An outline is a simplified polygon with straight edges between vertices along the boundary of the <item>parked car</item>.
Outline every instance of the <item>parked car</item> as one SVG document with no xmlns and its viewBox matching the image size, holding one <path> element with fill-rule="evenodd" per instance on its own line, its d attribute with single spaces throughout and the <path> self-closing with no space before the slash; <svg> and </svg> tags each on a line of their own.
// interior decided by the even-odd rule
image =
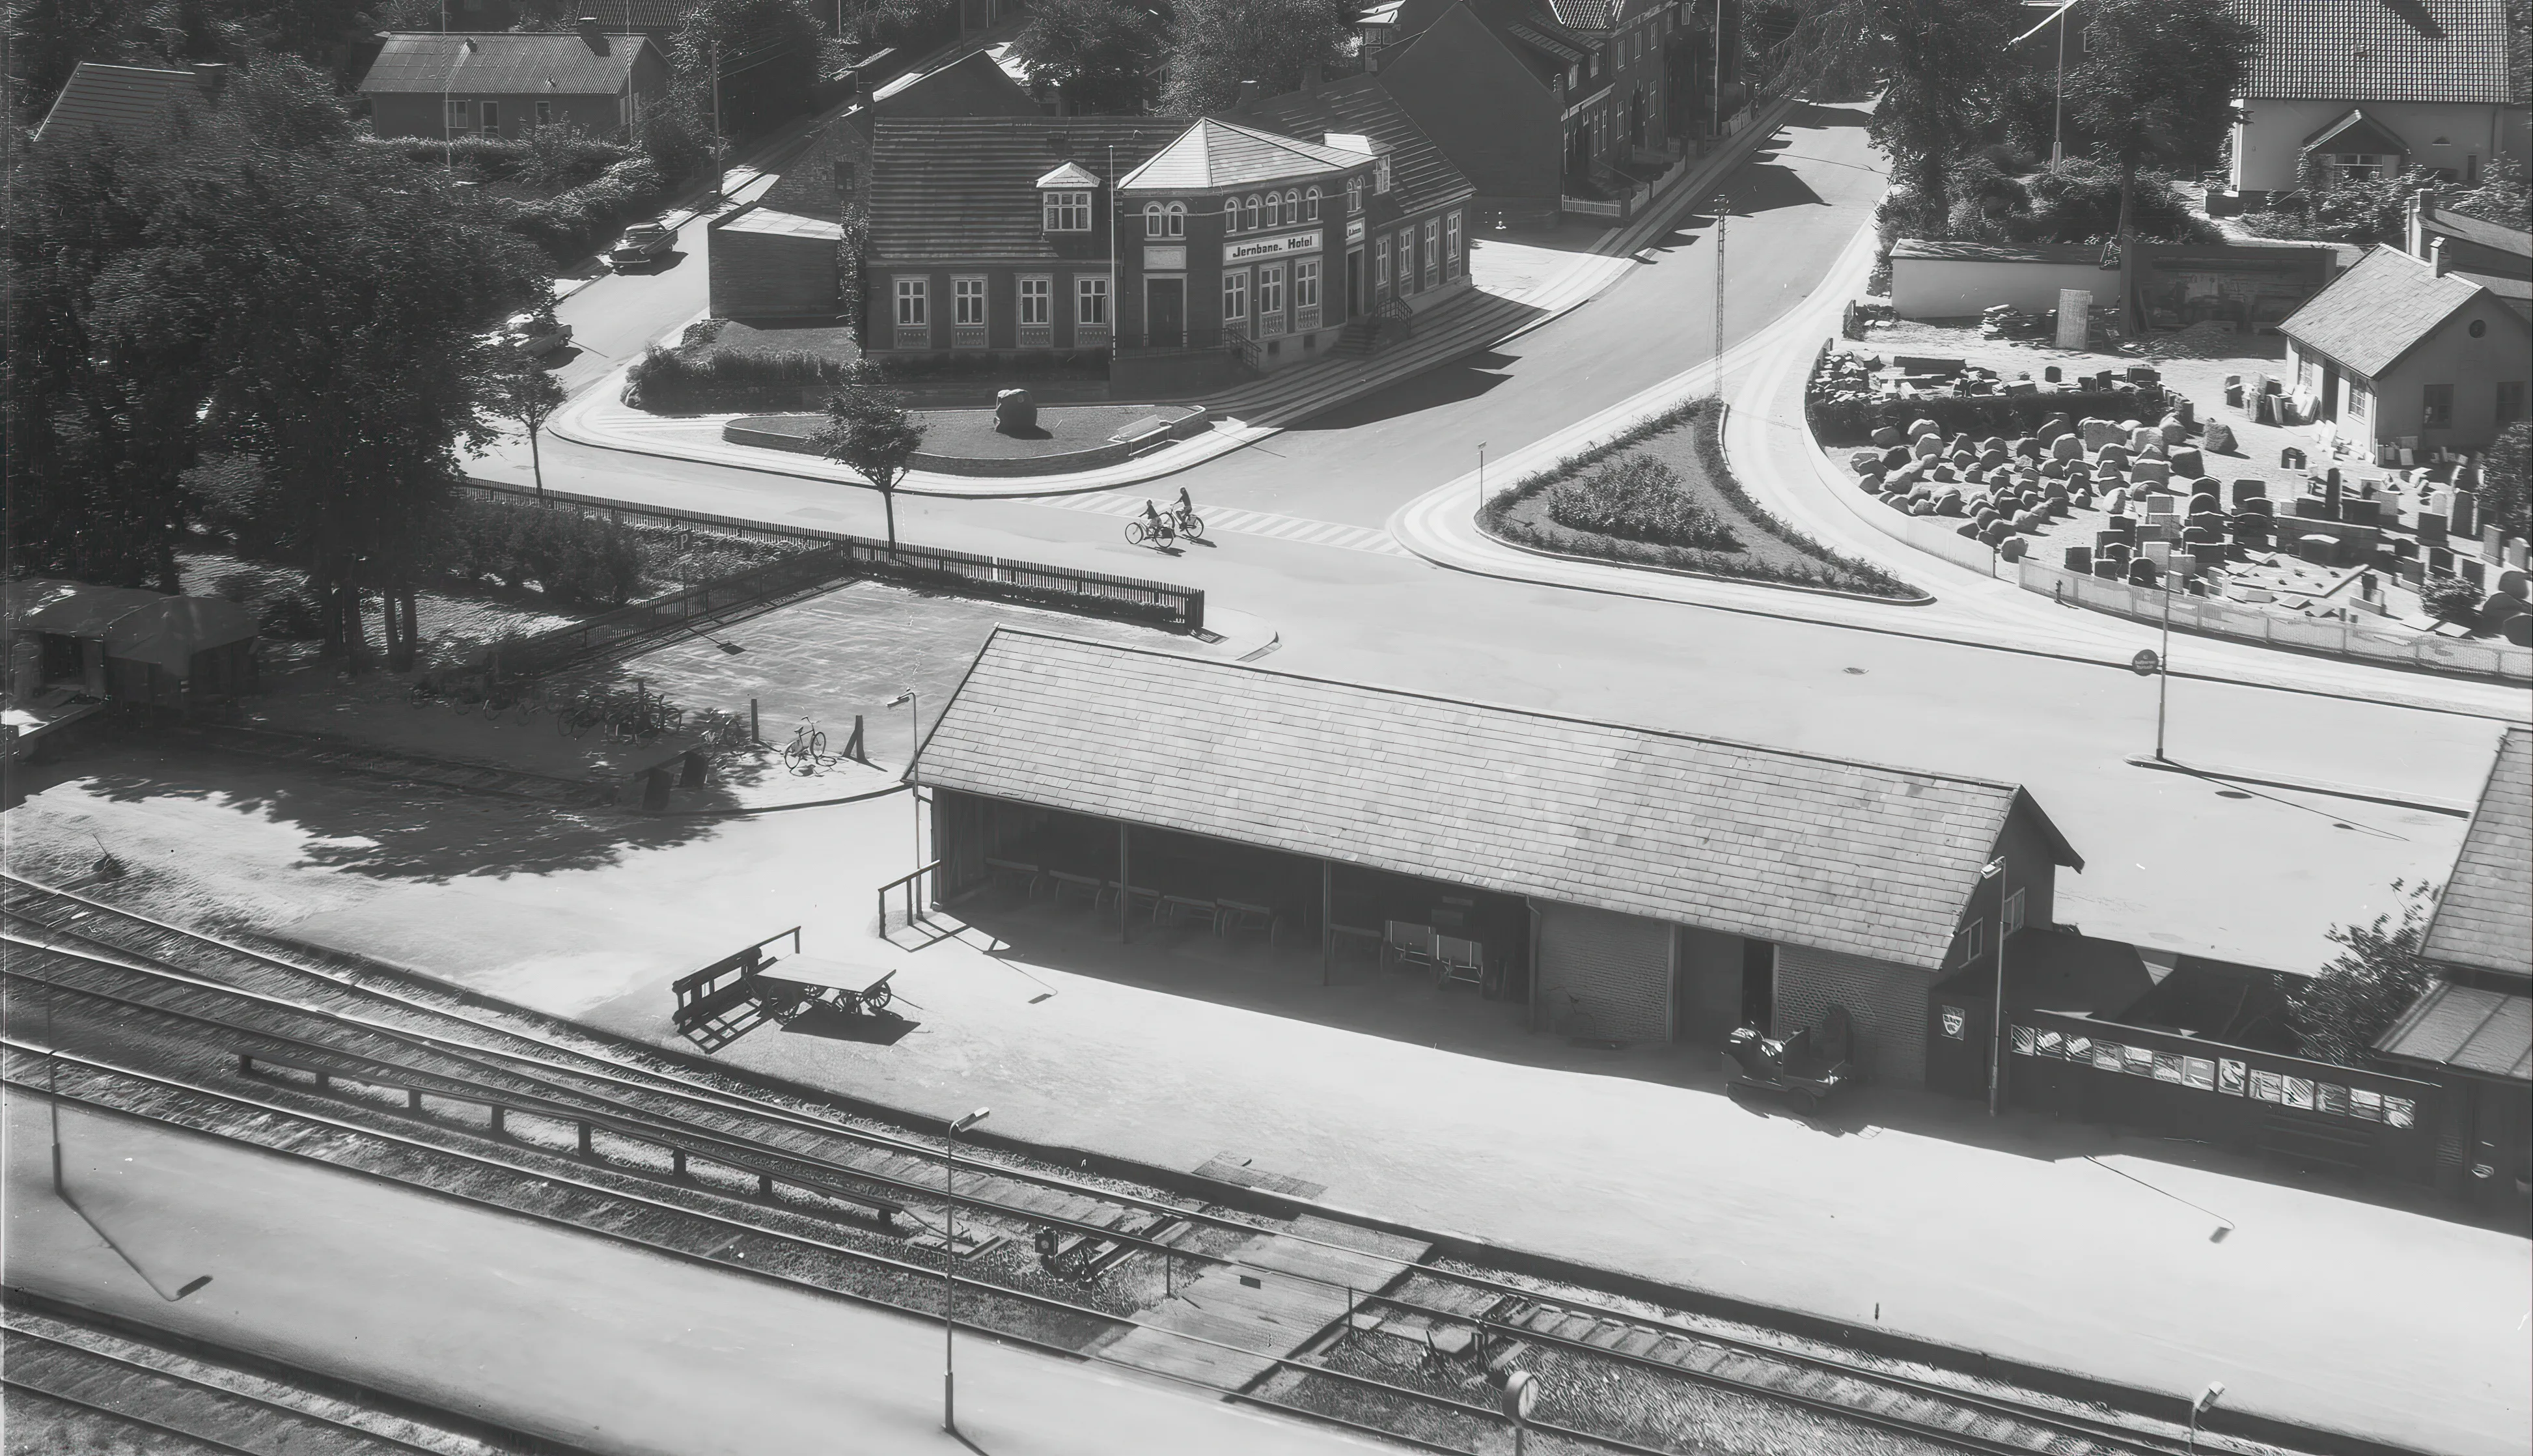
<svg viewBox="0 0 2533 1456">
<path fill-rule="evenodd" d="M 564 347 L 572 337 L 571 326 L 559 320 L 550 313 L 524 313 L 510 317 L 497 334 L 499 342 L 531 358 L 539 357 Z"/>
<path fill-rule="evenodd" d="M 656 260 L 665 254 L 675 242 L 675 232 L 659 221 L 632 224 L 609 252 L 609 259 L 612 263 L 620 268 L 626 265 Z"/>
</svg>

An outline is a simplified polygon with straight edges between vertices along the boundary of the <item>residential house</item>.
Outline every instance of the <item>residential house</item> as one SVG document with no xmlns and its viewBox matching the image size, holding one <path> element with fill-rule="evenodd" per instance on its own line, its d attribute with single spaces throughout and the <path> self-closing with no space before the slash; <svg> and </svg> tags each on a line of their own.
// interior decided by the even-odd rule
<svg viewBox="0 0 2533 1456">
<path fill-rule="evenodd" d="M 587 23 L 573 31 L 480 33 L 389 32 L 356 90 L 369 105 L 378 136 L 448 139 L 471 136 L 517 137 L 536 126 L 569 121 L 599 136 L 622 136 L 667 95 L 670 69 L 661 47 L 640 34 L 607 33 Z"/>
<path fill-rule="evenodd" d="M 1485 216 L 1553 217 L 1567 197 L 1592 200 L 1633 184 L 1641 167 L 1668 162 L 1670 140 L 1692 122 L 1694 109 L 1672 105 L 1666 97 L 1684 72 L 1685 12 L 1679 0 L 1403 0 L 1387 28 L 1388 43 L 1366 53 L 1366 65 L 1475 188 L 1475 209 Z"/>
<path fill-rule="evenodd" d="M 2432 168 L 2464 185 L 2477 184 L 2488 161 L 2503 154 L 2524 164 L 2530 156 L 2527 98 L 2510 82 L 2507 0 L 2233 0 L 2239 11 L 2261 30 L 2262 42 L 2233 135 L 2226 191 L 2209 198 L 2211 212 L 2256 210 L 2274 193 L 2337 179 L 2385 178 L 2413 166 Z"/>
<path fill-rule="evenodd" d="M 1113 379 L 1186 390 L 1325 355 L 1347 337 L 1367 348 L 1372 320 L 1390 304 L 1410 309 L 1467 284 L 1467 185 L 1375 83 L 1362 77 L 1325 92 L 1277 100 L 1275 113 L 1312 135 L 1282 135 L 1246 114 L 1188 122 L 1156 118 L 877 118 L 868 198 L 866 347 L 873 355 L 1109 350 Z"/>
<path fill-rule="evenodd" d="M 1314 982 L 1349 951 L 1417 965 L 1470 997 L 1509 1003 L 1540 1031 L 1590 1024 L 1600 1038 L 1719 1048 L 1740 1024 L 1779 1036 L 1818 1021 L 1833 1003 L 1849 1012 L 1858 1066 L 1892 1084 L 1923 1082 L 1932 983 L 1974 950 L 1973 926 L 2050 924 L 2056 870 L 2082 861 L 2020 786 L 1325 679 L 1257 666 L 1003 629 L 993 634 L 929 733 L 907 778 L 931 790 L 938 898 L 954 897 L 1015 867 L 1083 885 L 1124 884 L 1129 911 L 1167 897 L 1243 914 L 1308 959 L 1285 962 Z"/>
<path fill-rule="evenodd" d="M 2424 260 L 2391 246 L 2379 246 L 2278 325 L 2288 341 L 2288 370 L 2339 436 L 2359 440 L 2377 458 L 2393 448 L 2484 450 L 2506 424 L 2527 417 L 2527 374 L 2533 374 L 2533 336 L 2524 316 L 2485 285 L 2451 271 L 2442 240 L 2432 239 Z"/>
<path fill-rule="evenodd" d="M 31 137 L 35 143 L 81 134 L 101 133 L 131 145 L 154 140 L 179 106 L 215 96 L 225 84 L 226 65 L 201 62 L 185 70 L 80 62 Z"/>
<path fill-rule="evenodd" d="M 2409 200 L 2403 249 L 2414 257 L 2431 258 L 2433 245 L 2441 239 L 2449 272 L 2488 288 L 2519 312 L 2533 318 L 2533 234 L 2463 214 L 2440 209 L 2433 190 L 2422 190 Z"/>
<path fill-rule="evenodd" d="M 2449 1191 L 2521 1211 L 2533 1190 L 2533 731 L 2513 727 L 2504 733 L 2456 861 L 2422 941 L 2421 954 L 2441 976 L 2375 1044 L 2378 1055 L 2399 1069 L 2443 1082 L 2450 1091 L 2441 1136 L 2441 1159 Z"/>
</svg>

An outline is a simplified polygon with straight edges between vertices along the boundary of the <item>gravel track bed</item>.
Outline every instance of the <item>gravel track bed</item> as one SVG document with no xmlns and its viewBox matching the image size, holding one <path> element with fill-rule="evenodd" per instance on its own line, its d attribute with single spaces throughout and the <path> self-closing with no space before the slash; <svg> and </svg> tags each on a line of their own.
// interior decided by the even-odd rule
<svg viewBox="0 0 2533 1456">
<path fill-rule="evenodd" d="M 235 1456 L 229 1449 L 16 1386 L 6 1391 L 6 1456 L 60 1456 L 73 1452 L 83 1456 Z"/>
</svg>

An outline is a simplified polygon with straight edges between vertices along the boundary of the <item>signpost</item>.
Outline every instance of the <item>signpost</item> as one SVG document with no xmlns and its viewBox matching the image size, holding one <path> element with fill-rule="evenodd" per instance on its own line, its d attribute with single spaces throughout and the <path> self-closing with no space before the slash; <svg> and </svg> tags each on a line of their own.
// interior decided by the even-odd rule
<svg viewBox="0 0 2533 1456">
<path fill-rule="evenodd" d="M 1507 1377 L 1502 1393 L 1502 1410 L 1515 1429 L 1514 1456 L 1522 1456 L 1526 1448 L 1526 1432 L 1529 1419 L 1536 1405 L 1539 1393 L 1536 1376 L 1530 1371 L 1514 1370 Z"/>
</svg>

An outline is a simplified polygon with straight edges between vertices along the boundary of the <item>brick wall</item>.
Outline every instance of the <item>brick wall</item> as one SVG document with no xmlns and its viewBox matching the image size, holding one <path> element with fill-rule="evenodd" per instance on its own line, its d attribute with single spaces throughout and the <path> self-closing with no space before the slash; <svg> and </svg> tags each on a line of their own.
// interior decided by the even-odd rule
<svg viewBox="0 0 2533 1456">
<path fill-rule="evenodd" d="M 1924 1082 L 1927 991 L 1934 977 L 1908 967 L 1837 953 L 1782 944 L 1778 947 L 1775 1000 L 1776 1035 L 1787 1035 L 1800 1027 L 1815 1024 L 1831 1002 L 1846 1007 L 1857 1045 L 1853 1056 L 1875 1081 L 1915 1086 Z"/>
<path fill-rule="evenodd" d="M 1539 912 L 1539 1000 L 1545 1024 L 1554 1027 L 1568 1010 L 1567 992 L 1580 995 L 1603 1036 L 1655 1042 L 1668 1039 L 1673 927 L 1665 922 L 1572 905 L 1536 903 Z"/>
<path fill-rule="evenodd" d="M 1740 1019 L 1744 939 L 1737 934 L 1685 926 L 1679 930 L 1679 973 L 1675 998 L 1676 1039 L 1710 1049 L 1722 1049 Z"/>
<path fill-rule="evenodd" d="M 711 313 L 718 318 L 802 319 L 835 317 L 838 304 L 837 245 L 831 241 L 716 229 L 709 240 Z"/>
</svg>

